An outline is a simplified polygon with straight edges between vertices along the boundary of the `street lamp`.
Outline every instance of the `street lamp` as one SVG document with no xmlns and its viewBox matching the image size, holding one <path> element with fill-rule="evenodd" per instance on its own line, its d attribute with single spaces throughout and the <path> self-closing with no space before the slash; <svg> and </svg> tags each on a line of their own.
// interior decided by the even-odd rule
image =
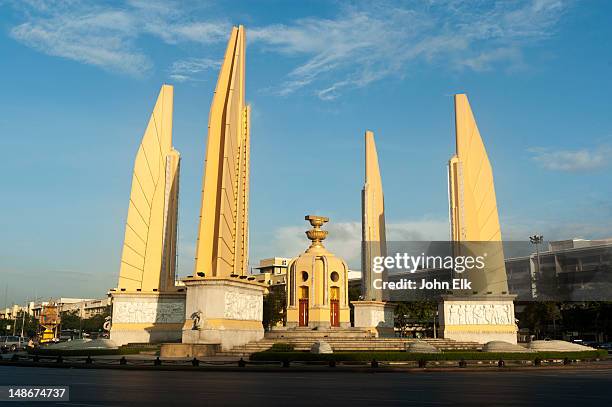
<svg viewBox="0 0 612 407">
<path fill-rule="evenodd" d="M 539 245 L 543 243 L 543 235 L 534 235 L 529 237 L 530 241 L 530 243 L 535 245 L 536 246 L 537 266 L 537 271 L 539 274 L 540 270 L 540 264 L 539 249 Z"/>
<path fill-rule="evenodd" d="M 434 314 L 433 321 L 433 336 L 435 340 L 437 338 L 436 325 L 436 321 L 438 317 L 439 314 L 437 310 L 436 310 Z"/>
<path fill-rule="evenodd" d="M 538 276 L 540 273 L 540 266 L 541 268 L 540 260 L 539 245 L 543 243 L 543 235 L 534 235 L 529 237 L 530 243 L 535 245 L 536 249 L 536 259 L 537 267 L 536 272 Z M 534 298 L 537 297 L 537 293 L 535 289 L 535 281 L 533 281 L 532 284 L 532 295 Z M 535 275 L 531 278 L 535 280 Z"/>
</svg>

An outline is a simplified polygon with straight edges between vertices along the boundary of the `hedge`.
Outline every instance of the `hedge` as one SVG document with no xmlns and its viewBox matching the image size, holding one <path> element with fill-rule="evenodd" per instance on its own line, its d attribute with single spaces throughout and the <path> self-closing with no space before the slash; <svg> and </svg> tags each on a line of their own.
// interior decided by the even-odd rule
<svg viewBox="0 0 612 407">
<path fill-rule="evenodd" d="M 79 356 L 114 355 L 125 355 L 138 354 L 143 351 L 151 351 L 151 348 L 143 348 L 123 346 L 117 349 L 75 349 L 69 350 L 65 349 L 41 348 L 36 348 L 32 350 L 28 350 L 28 354 L 34 355 L 45 356 Z"/>
<path fill-rule="evenodd" d="M 280 342 L 276 343 L 274 343 L 270 349 L 270 351 L 279 352 L 293 352 L 295 347 L 295 345 L 290 343 Z"/>
<path fill-rule="evenodd" d="M 267 351 L 251 354 L 250 359 L 256 361 L 328 361 L 332 360 L 337 362 L 362 361 L 416 361 L 420 360 L 435 361 L 478 360 L 508 360 L 561 359 L 594 359 L 607 357 L 607 350 L 594 350 L 592 351 L 566 352 L 556 352 L 512 353 L 461 351 L 434 353 L 414 353 L 398 351 L 380 352 L 340 352 L 329 354 L 315 354 L 307 352 L 283 352 Z"/>
</svg>

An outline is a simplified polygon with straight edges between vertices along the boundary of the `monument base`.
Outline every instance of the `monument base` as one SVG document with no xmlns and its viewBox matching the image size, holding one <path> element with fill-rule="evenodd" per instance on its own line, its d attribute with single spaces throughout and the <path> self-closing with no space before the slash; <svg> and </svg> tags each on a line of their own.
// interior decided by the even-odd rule
<svg viewBox="0 0 612 407">
<path fill-rule="evenodd" d="M 339 327 L 327 328 L 317 328 L 315 329 L 307 327 L 273 327 L 271 330 L 265 333 L 265 339 L 293 340 L 312 339 L 339 338 L 348 339 L 356 339 L 371 338 L 374 336 L 369 330 L 351 327 L 343 328 Z"/>
<path fill-rule="evenodd" d="M 299 326 L 298 320 L 299 316 L 299 311 L 298 307 L 287 307 L 287 320 L 284 327 L 291 329 L 320 329 L 324 330 L 345 329 L 351 327 L 350 320 L 350 309 L 348 306 L 344 307 L 339 307 L 338 311 L 339 315 L 339 321 L 337 326 L 332 326 L 331 321 L 331 314 L 330 304 L 326 305 L 312 306 L 308 308 L 308 326 Z"/>
<path fill-rule="evenodd" d="M 185 358 L 214 356 L 220 349 L 219 344 L 195 344 L 173 343 L 165 343 L 161 345 L 160 353 L 160 357 L 164 357 Z"/>
<path fill-rule="evenodd" d="M 119 291 L 111 293 L 112 299 L 112 323 L 110 331 L 110 339 L 119 346 L 131 343 L 155 343 L 181 341 L 181 332 L 185 318 L 185 292 L 127 292 Z"/>
<path fill-rule="evenodd" d="M 236 278 L 193 278 L 184 280 L 187 289 L 186 304 L 186 314 L 187 318 L 182 329 L 182 344 L 219 344 L 222 350 L 228 350 L 235 346 L 243 345 L 249 342 L 259 340 L 264 337 L 264 331 L 262 323 L 263 315 L 263 296 L 266 290 L 265 285 Z"/>
<path fill-rule="evenodd" d="M 381 301 L 352 301 L 351 303 L 354 307 L 354 327 L 359 328 L 366 329 L 371 332 L 377 337 L 395 337 L 394 324 L 394 311 L 395 305 Z"/>
<path fill-rule="evenodd" d="M 483 344 L 492 341 L 504 341 L 513 344 L 517 344 L 517 334 L 518 328 L 515 321 L 514 306 L 514 295 L 457 296 L 444 296 L 438 306 L 438 311 L 440 320 L 439 335 L 444 338 L 459 341 L 471 341 Z"/>
<path fill-rule="evenodd" d="M 307 326 L 299 326 L 298 322 L 292 321 L 287 321 L 284 327 L 289 329 L 308 330 L 326 330 L 331 331 L 351 328 L 350 322 L 340 322 L 338 326 L 332 327 L 329 321 L 320 321 L 314 320 L 316 321 L 309 321 Z"/>
</svg>

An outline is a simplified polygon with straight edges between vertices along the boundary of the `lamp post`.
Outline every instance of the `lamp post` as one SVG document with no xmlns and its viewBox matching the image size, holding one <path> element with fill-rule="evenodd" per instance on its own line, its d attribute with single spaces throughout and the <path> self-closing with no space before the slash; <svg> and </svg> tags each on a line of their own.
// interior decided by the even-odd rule
<svg viewBox="0 0 612 407">
<path fill-rule="evenodd" d="M 436 310 L 434 314 L 433 321 L 433 335 L 434 339 L 437 339 L 437 335 L 436 322 L 438 315 L 438 311 Z"/>
<path fill-rule="evenodd" d="M 541 267 L 540 260 L 539 245 L 542 244 L 543 240 L 543 235 L 534 235 L 529 237 L 530 243 L 535 245 L 536 249 L 536 266 L 537 264 L 536 272 L 539 276 Z M 537 293 L 535 287 L 535 275 L 531 277 L 534 281 L 532 283 L 532 295 L 535 299 L 537 297 Z"/>
<path fill-rule="evenodd" d="M 27 307 L 27 303 L 26 302 L 26 306 L 22 311 L 22 320 L 21 333 L 21 337 L 25 336 L 24 335 L 25 316 L 25 311 Z"/>
<path fill-rule="evenodd" d="M 80 339 L 83 339 L 83 335 L 82 320 L 82 315 L 83 311 L 84 303 L 81 303 L 79 309 L 79 325 Z"/>
</svg>

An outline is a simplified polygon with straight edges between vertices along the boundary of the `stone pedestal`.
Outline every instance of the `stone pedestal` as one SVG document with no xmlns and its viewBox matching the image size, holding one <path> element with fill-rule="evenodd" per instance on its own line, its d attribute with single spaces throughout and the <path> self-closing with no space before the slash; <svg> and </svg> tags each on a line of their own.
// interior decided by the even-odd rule
<svg viewBox="0 0 612 407">
<path fill-rule="evenodd" d="M 336 327 L 330 328 L 320 328 L 314 329 L 307 327 L 273 327 L 271 330 L 265 333 L 265 339 L 274 339 L 280 342 L 285 340 L 320 339 L 325 340 L 325 338 L 339 338 L 360 340 L 374 337 L 374 334 L 367 329 L 351 327 L 345 328 L 340 328 Z"/>
<path fill-rule="evenodd" d="M 186 304 L 186 320 L 183 326 L 182 335 L 182 343 L 187 344 L 209 344 L 216 343 L 220 345 L 222 350 L 228 350 L 233 347 L 262 339 L 265 335 L 262 323 L 263 315 L 263 296 L 266 290 L 265 285 L 236 278 L 192 278 L 184 280 L 187 289 Z"/>
<path fill-rule="evenodd" d="M 145 293 L 141 292 L 120 292 L 112 292 L 112 323 L 110 331 L 110 339 L 119 346 L 129 343 L 155 343 L 181 341 L 181 332 L 185 318 L 185 292 L 160 293 L 156 292 Z"/>
<path fill-rule="evenodd" d="M 160 357 L 167 358 L 193 358 L 213 356 L 220 350 L 220 344 L 195 344 L 173 343 L 163 343 L 160 349 Z"/>
<path fill-rule="evenodd" d="M 513 302 L 515 295 L 487 295 L 485 296 L 444 296 L 438 306 L 439 320 L 439 335 L 444 338 L 460 341 L 471 341 L 484 344 L 490 341 L 504 341 L 517 345 L 517 334 L 518 328 L 515 321 L 514 306 Z"/>
<path fill-rule="evenodd" d="M 351 303 L 354 307 L 354 327 L 359 328 L 366 329 L 373 333 L 376 337 L 394 337 L 394 305 L 383 301 L 352 301 Z"/>
</svg>

